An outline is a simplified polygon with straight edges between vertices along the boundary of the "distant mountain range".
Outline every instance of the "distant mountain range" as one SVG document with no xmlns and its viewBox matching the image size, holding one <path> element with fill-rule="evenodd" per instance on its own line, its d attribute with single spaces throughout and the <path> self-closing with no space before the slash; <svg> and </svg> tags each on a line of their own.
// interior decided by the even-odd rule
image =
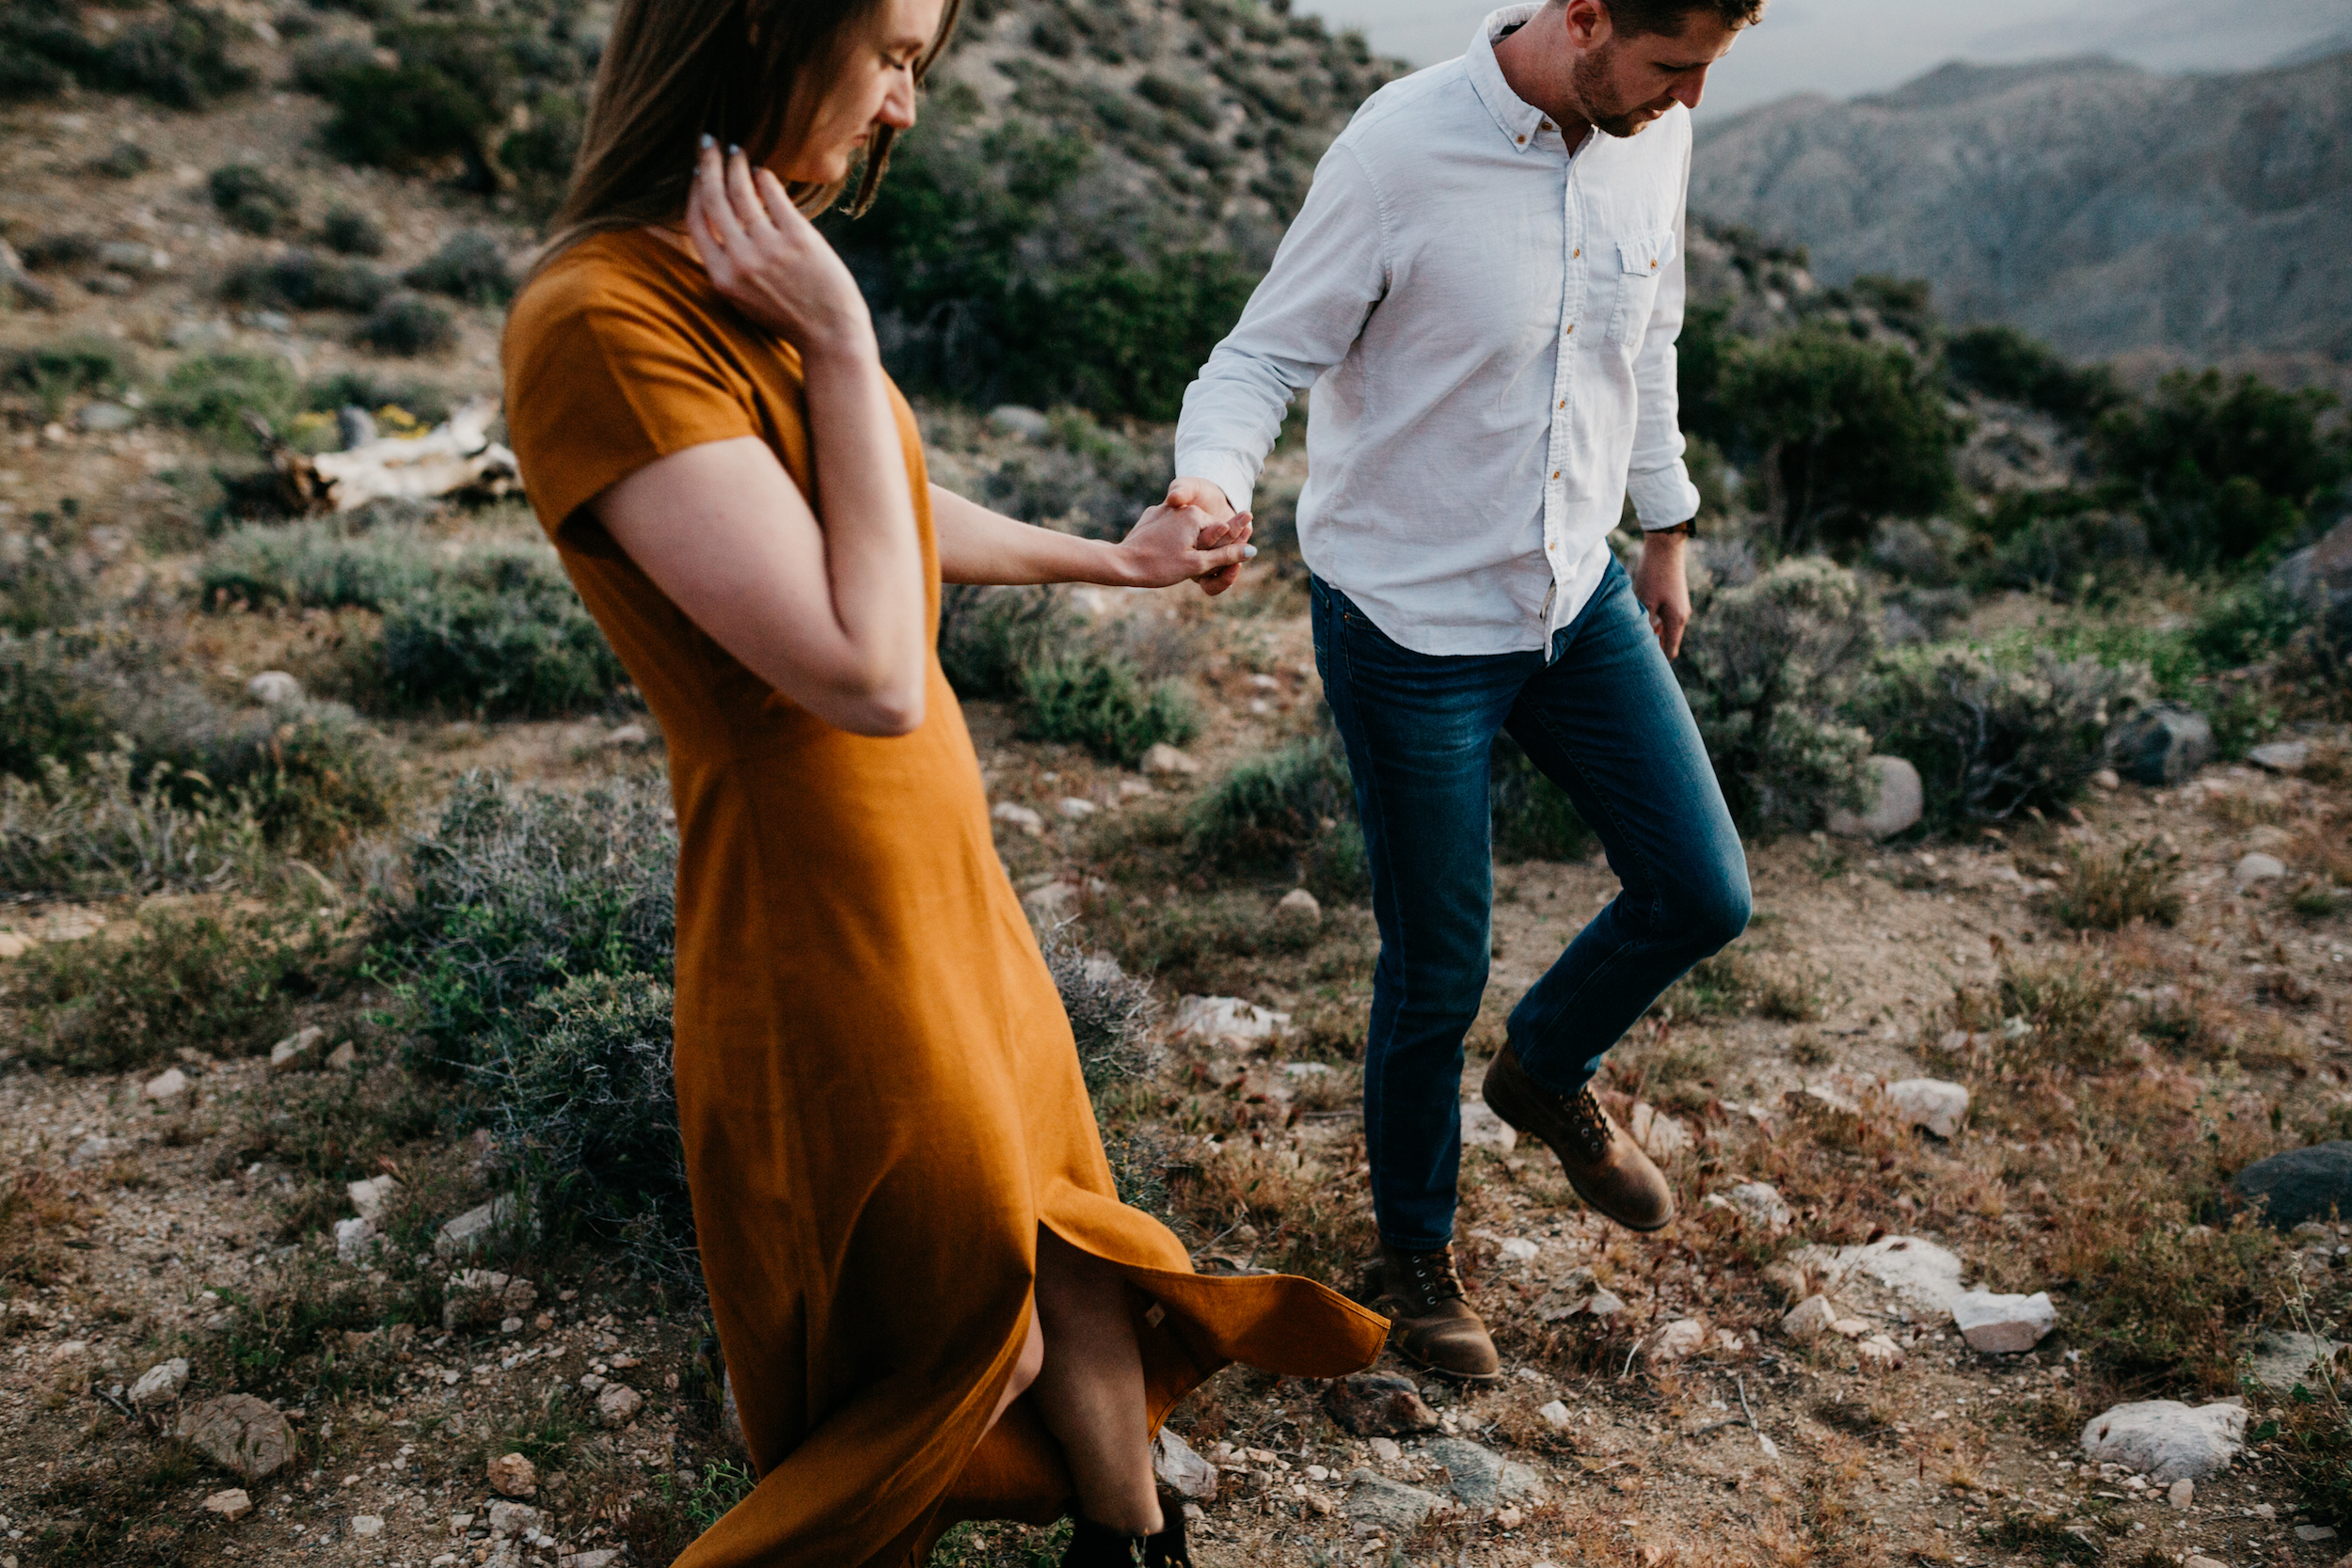
<svg viewBox="0 0 2352 1568">
<path fill-rule="evenodd" d="M 1866 273 L 1929 278 L 1947 320 L 2009 320 L 2081 358 L 2135 354 L 2204 361 L 2276 355 L 2352 363 L 2352 52 L 2226 76 L 2164 76 L 2100 56 L 2002 67 L 1946 66 L 1890 92 L 1841 103 L 1817 96 L 1790 98 L 1699 129 L 1690 197 L 1693 212 L 1808 245 L 1815 274 L 1834 284 Z"/>
</svg>

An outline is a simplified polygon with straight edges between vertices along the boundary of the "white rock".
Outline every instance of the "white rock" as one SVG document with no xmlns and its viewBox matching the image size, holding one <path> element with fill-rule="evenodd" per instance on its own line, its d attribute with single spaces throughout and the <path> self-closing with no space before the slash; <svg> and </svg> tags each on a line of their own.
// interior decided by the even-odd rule
<svg viewBox="0 0 2352 1568">
<path fill-rule="evenodd" d="M 300 701 L 304 693 L 298 678 L 284 671 L 271 670 L 257 673 L 246 682 L 245 692 L 249 700 L 262 705 L 275 707 Z"/>
<path fill-rule="evenodd" d="M 1018 436 L 1033 441 L 1043 439 L 1050 432 L 1051 422 L 1047 415 L 1035 407 L 1007 404 L 994 406 L 988 415 L 988 424 L 1001 433 Z"/>
<path fill-rule="evenodd" d="M 2248 1411 L 2236 1402 L 2213 1402 L 2196 1408 L 2169 1400 L 2123 1403 L 2109 1410 L 2085 1426 L 2081 1440 L 2086 1458 L 2093 1463 L 2118 1465 L 2165 1485 L 2179 1479 L 2201 1480 L 2226 1470 L 2242 1446 Z"/>
<path fill-rule="evenodd" d="M 1509 1238 L 1501 1242 L 1499 1250 L 1504 1257 L 1522 1262 L 1532 1261 L 1539 1256 L 1540 1248 L 1536 1243 L 1523 1238 Z"/>
<path fill-rule="evenodd" d="M 2290 774 L 2299 772 L 2309 760 L 2311 750 L 2310 743 L 2305 741 L 2286 741 L 2270 743 L 2250 748 L 2248 753 L 2249 760 L 2269 771 Z"/>
<path fill-rule="evenodd" d="M 991 814 L 993 820 L 1014 827 L 1034 836 L 1043 833 L 1044 822 L 1042 816 L 1033 809 L 1011 801 L 1001 801 L 993 806 Z"/>
<path fill-rule="evenodd" d="M 277 1042 L 271 1049 L 268 1065 L 269 1073 L 276 1074 L 316 1067 L 319 1061 L 319 1047 L 326 1036 L 323 1027 L 313 1025 L 305 1028 Z"/>
<path fill-rule="evenodd" d="M 359 1260 L 377 1247 L 378 1239 L 375 1227 L 370 1219 L 363 1215 L 337 1221 L 334 1227 L 334 1237 L 339 1259 L 347 1262 Z"/>
<path fill-rule="evenodd" d="M 381 1534 L 385 1524 L 381 1516 L 355 1515 L 350 1522 L 351 1533 L 358 1539 L 370 1539 Z"/>
<path fill-rule="evenodd" d="M 248 1494 L 243 1488 L 230 1488 L 207 1496 L 200 1506 L 203 1511 L 217 1514 L 232 1522 L 246 1516 L 254 1510 Z"/>
<path fill-rule="evenodd" d="M 1658 1111 L 1646 1102 L 1636 1102 L 1631 1113 L 1627 1130 L 1636 1143 L 1661 1165 L 1694 1147 L 1691 1135 L 1674 1117 Z"/>
<path fill-rule="evenodd" d="M 1728 1194 L 1731 1205 L 1756 1224 L 1773 1229 L 1785 1229 L 1794 1221 L 1793 1211 L 1773 1186 L 1760 1181 L 1735 1185 Z"/>
<path fill-rule="evenodd" d="M 1100 808 L 1092 800 L 1074 797 L 1062 798 L 1057 803 L 1057 811 L 1065 817 L 1073 820 L 1084 820 L 1095 815 Z"/>
<path fill-rule="evenodd" d="M 1275 911 L 1276 918 L 1311 926 L 1319 926 L 1324 916 L 1319 902 L 1311 893 L 1303 888 L 1296 888 L 1285 895 L 1277 904 Z"/>
<path fill-rule="evenodd" d="M 1141 770 L 1148 775 L 1193 775 L 1200 771 L 1200 764 L 1187 753 L 1171 744 L 1156 743 L 1147 750 L 1140 761 Z"/>
<path fill-rule="evenodd" d="M 188 1382 L 191 1365 L 185 1358 L 174 1357 L 158 1363 L 147 1370 L 133 1386 L 128 1395 L 131 1404 L 141 1406 L 164 1402 L 178 1397 Z"/>
<path fill-rule="evenodd" d="M 1935 1243 L 1917 1237 L 1889 1236 L 1862 1246 L 1804 1248 L 1790 1259 L 1799 1266 L 1815 1268 L 1834 1283 L 1858 1273 L 1878 1281 L 1905 1301 L 1906 1305 L 1938 1322 L 1950 1318 L 1950 1299 L 1962 1292 L 1962 1263 L 1956 1256 Z"/>
<path fill-rule="evenodd" d="M 1886 1099 L 1910 1125 L 1924 1129 L 1939 1138 L 1948 1140 L 1956 1136 L 1964 1122 L 1970 1107 L 1970 1091 L 1963 1085 L 1928 1078 L 1913 1078 L 1891 1083 L 1884 1091 Z"/>
<path fill-rule="evenodd" d="M 76 413 L 75 421 L 79 428 L 90 433 L 109 434 L 126 430 L 137 420 L 133 410 L 119 404 L 101 400 L 85 404 Z"/>
<path fill-rule="evenodd" d="M 611 1568 L 621 1561 L 622 1553 L 620 1548 L 598 1548 L 591 1550 L 574 1553 L 559 1554 L 557 1568 Z"/>
<path fill-rule="evenodd" d="M 83 1140 L 69 1153 L 67 1161 L 69 1167 L 79 1168 L 107 1158 L 116 1148 L 118 1141 L 100 1135 L 93 1135 Z"/>
<path fill-rule="evenodd" d="M 2167 1498 L 2169 1505 L 2175 1510 L 2185 1510 L 2189 1507 L 2194 1498 L 2195 1483 L 2191 1479 L 2185 1477 L 2172 1482 L 2168 1490 Z"/>
<path fill-rule="evenodd" d="M 604 736 L 599 744 L 608 749 L 638 749 L 651 744 L 651 735 L 642 722 L 632 721 L 618 726 Z"/>
<path fill-rule="evenodd" d="M 502 1538 L 532 1533 L 539 1528 L 542 1520 L 541 1511 L 528 1504 L 502 1500 L 491 1500 L 486 1511 L 486 1523 L 494 1538 Z"/>
<path fill-rule="evenodd" d="M 1864 1370 L 1887 1371 L 1900 1370 L 1905 1364 L 1905 1354 L 1891 1338 L 1880 1333 L 1858 1342 L 1853 1349 Z"/>
<path fill-rule="evenodd" d="M 1564 1429 L 1570 1424 L 1572 1418 L 1568 1409 L 1563 1402 L 1555 1400 L 1539 1407 L 1536 1413 L 1548 1425 L 1555 1429 Z"/>
<path fill-rule="evenodd" d="M 1825 1296 L 1816 1294 L 1802 1301 L 1784 1317 L 1780 1327 L 1786 1337 L 1798 1343 L 1809 1343 L 1830 1332 L 1839 1314 Z"/>
<path fill-rule="evenodd" d="M 1163 1426 L 1152 1444 L 1153 1474 L 1161 1486 L 1188 1501 L 1215 1501 L 1218 1485 L 1218 1472 L 1180 1435 Z"/>
<path fill-rule="evenodd" d="M 1588 1315 L 1597 1318 L 1609 1317 L 1626 1310 L 1626 1303 L 1607 1288 L 1597 1288 L 1583 1309 Z"/>
<path fill-rule="evenodd" d="M 189 1080 L 178 1068 L 171 1068 L 146 1083 L 142 1089 L 142 1098 L 160 1102 L 174 1101 L 186 1092 L 189 1086 Z"/>
<path fill-rule="evenodd" d="M 1237 998 L 1187 995 L 1181 997 L 1173 1029 L 1176 1037 L 1248 1044 L 1287 1036 L 1291 1031 L 1290 1014 L 1258 1006 Z"/>
<path fill-rule="evenodd" d="M 1041 884 L 1023 895 L 1023 906 L 1034 918 L 1058 920 L 1075 913 L 1083 896 L 1083 890 L 1079 884 L 1066 879 L 1056 879 Z"/>
<path fill-rule="evenodd" d="M 1708 1335 L 1703 1323 L 1692 1319 L 1680 1319 L 1666 1323 L 1653 1333 L 1642 1346 L 1645 1361 L 1652 1365 L 1672 1365 L 1695 1354 L 1705 1347 Z"/>
<path fill-rule="evenodd" d="M 486 1243 L 498 1229 L 511 1223 L 517 1213 L 516 1199 L 510 1196 L 501 1196 L 491 1202 L 466 1212 L 445 1223 L 437 1234 L 434 1245 L 435 1256 L 444 1258 L 471 1253 Z"/>
<path fill-rule="evenodd" d="M 596 1410 L 599 1422 L 608 1427 L 621 1427 L 635 1418 L 644 1401 L 640 1393 L 625 1385 L 614 1383 L 607 1386 L 596 1397 Z"/>
<path fill-rule="evenodd" d="M 376 1178 L 350 1182 L 347 1186 L 347 1194 L 356 1211 L 360 1216 L 373 1222 L 380 1216 L 383 1207 L 399 1185 L 395 1178 L 388 1174 Z"/>
<path fill-rule="evenodd" d="M 2257 851 L 2248 853 L 2237 862 L 2233 873 L 2234 879 L 2242 884 L 2282 878 L 2286 875 L 2286 868 L 2283 863 L 2274 856 Z"/>
<path fill-rule="evenodd" d="M 2028 1351 L 2056 1327 L 2058 1315 L 2046 1292 L 2024 1294 L 1997 1294 L 1979 1290 L 1954 1295 L 1949 1304 L 1954 1322 L 1971 1348 L 1984 1354 L 2015 1354 Z"/>
<path fill-rule="evenodd" d="M 2121 775 L 2112 768 L 2104 768 L 2091 774 L 2090 782 L 2093 786 L 2105 792 L 2114 792 L 2120 790 L 2122 783 Z"/>
<path fill-rule="evenodd" d="M 1900 757 L 1873 754 L 1865 761 L 1870 779 L 1867 788 L 1871 802 L 1861 814 L 1840 810 L 1830 815 L 1829 831 L 1842 836 L 1884 838 L 1915 825 L 1923 815 L 1924 796 L 1922 782 L 1915 765 Z"/>
<path fill-rule="evenodd" d="M 1385 1464 L 1394 1464 L 1400 1462 L 1402 1457 L 1402 1447 L 1392 1438 L 1382 1436 L 1371 1439 L 1369 1445 L 1375 1460 Z"/>
<path fill-rule="evenodd" d="M 1463 1148 L 1490 1148 L 1507 1155 L 1516 1148 L 1518 1132 L 1481 1100 L 1463 1103 L 1460 1113 L 1460 1135 Z"/>
<path fill-rule="evenodd" d="M 345 1040 L 329 1053 L 325 1063 L 326 1068 L 338 1070 L 348 1069 L 357 1064 L 356 1045 L 351 1041 Z"/>
</svg>

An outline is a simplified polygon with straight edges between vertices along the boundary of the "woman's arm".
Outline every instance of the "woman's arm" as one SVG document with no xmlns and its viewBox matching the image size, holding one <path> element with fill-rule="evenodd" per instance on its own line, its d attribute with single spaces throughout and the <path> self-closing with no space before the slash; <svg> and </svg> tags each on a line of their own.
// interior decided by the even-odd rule
<svg viewBox="0 0 2352 1568">
<path fill-rule="evenodd" d="M 927 659 L 923 572 L 905 457 L 866 305 L 844 263 L 791 203 L 773 176 L 706 146 L 687 214 L 690 237 L 723 294 L 798 349 L 803 365 L 817 492 L 823 498 L 821 520 L 766 444 L 749 436 L 689 448 L 645 466 L 589 503 L 616 543 L 696 625 L 777 690 L 841 728 L 876 736 L 906 734 L 923 722 Z"/>
<path fill-rule="evenodd" d="M 1244 561 L 1255 556 L 1248 515 L 1240 515 L 1230 524 L 1216 524 L 1199 510 L 1159 506 L 1148 510 L 1125 540 L 1118 544 L 1064 534 L 997 514 L 934 483 L 929 489 L 943 577 L 948 582 L 989 584 L 1084 582 L 1130 587 L 1165 587 L 1193 579 L 1212 595 L 1230 586 Z"/>
</svg>

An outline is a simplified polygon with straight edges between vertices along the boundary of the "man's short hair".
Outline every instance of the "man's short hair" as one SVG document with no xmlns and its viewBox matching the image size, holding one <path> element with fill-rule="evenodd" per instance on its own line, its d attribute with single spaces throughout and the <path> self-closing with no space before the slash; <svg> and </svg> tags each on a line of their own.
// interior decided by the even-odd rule
<svg viewBox="0 0 2352 1568">
<path fill-rule="evenodd" d="M 1760 20 L 1765 8 L 1765 0 L 1602 0 L 1620 37 L 1653 35 L 1678 36 L 1687 25 L 1690 15 L 1694 11 L 1708 13 L 1728 29 L 1753 25 Z M 1566 0 L 1551 0 L 1555 4 L 1565 4 Z"/>
</svg>

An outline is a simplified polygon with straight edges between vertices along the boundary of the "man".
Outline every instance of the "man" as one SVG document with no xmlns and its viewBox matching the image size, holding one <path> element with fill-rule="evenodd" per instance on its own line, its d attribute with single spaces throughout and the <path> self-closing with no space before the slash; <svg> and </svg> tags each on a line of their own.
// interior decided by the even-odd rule
<svg viewBox="0 0 2352 1568">
<path fill-rule="evenodd" d="M 1691 613 L 1683 556 L 1699 499 L 1681 464 L 1674 344 L 1682 320 L 1684 207 L 1694 107 L 1710 67 L 1760 13 L 1763 0 L 1542 0 L 1488 15 L 1464 55 L 1376 92 L 1334 143 L 1266 277 L 1184 398 L 1169 499 L 1232 520 L 1248 497 L 1293 393 L 1313 385 L 1298 535 L 1309 566 L 1317 666 L 1351 765 L 1381 935 L 1364 1065 L 1366 1134 L 1382 1253 L 1381 1301 L 1403 1354 L 1438 1372 L 1473 1381 L 1496 1377 L 1500 1360 L 1452 1265 L 1463 1048 L 1488 974 L 1491 891 L 1489 754 L 1506 729 L 1597 832 L 1623 887 L 1517 1006 L 1483 1088 L 1497 1114 L 1554 1149 L 1585 1203 L 1637 1231 L 1662 1227 L 1675 1213 L 1669 1183 L 1599 1105 L 1589 1086 L 1604 1053 L 1674 979 L 1740 933 L 1751 908 L 1744 856 L 1669 663 Z M 1629 491 L 1645 538 L 1630 582 L 1606 542 Z"/>
</svg>

